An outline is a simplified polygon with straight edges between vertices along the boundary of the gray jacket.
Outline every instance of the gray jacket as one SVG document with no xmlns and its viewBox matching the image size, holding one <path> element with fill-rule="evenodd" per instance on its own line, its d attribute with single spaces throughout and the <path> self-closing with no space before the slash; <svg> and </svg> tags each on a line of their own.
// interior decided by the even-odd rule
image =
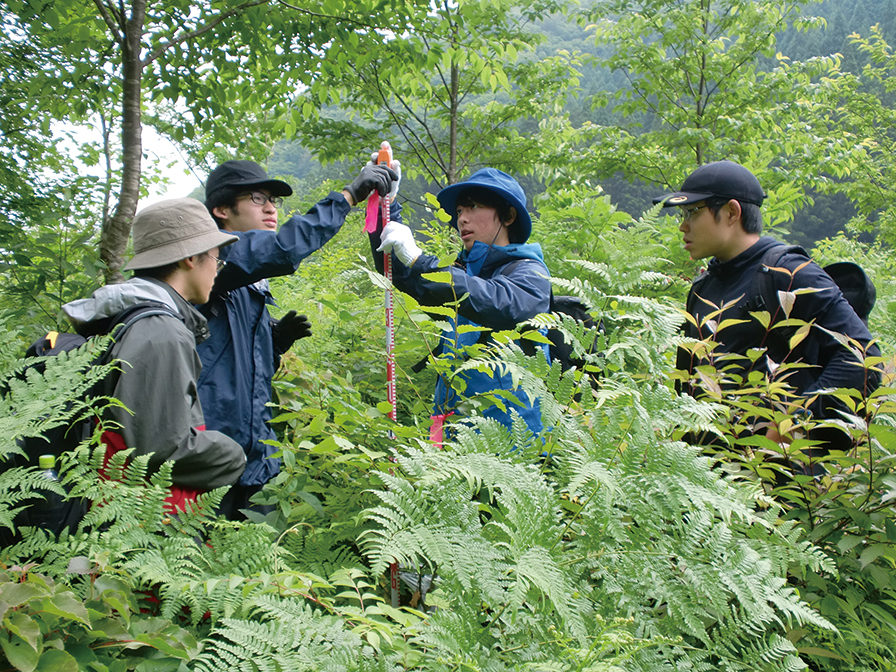
<svg viewBox="0 0 896 672">
<path fill-rule="evenodd" d="M 121 372 L 107 377 L 103 391 L 121 401 L 125 408 L 110 407 L 103 418 L 107 444 L 114 449 L 134 447 L 136 455 L 151 455 L 150 468 L 154 472 L 163 461 L 174 461 L 172 476 L 175 486 L 205 490 L 235 483 L 245 469 L 245 454 L 239 444 L 220 432 L 205 430 L 205 422 L 197 391 L 197 383 L 202 366 L 195 346 L 209 335 L 206 319 L 166 283 L 146 278 L 134 278 L 122 284 L 103 286 L 90 297 L 66 305 L 63 309 L 78 332 L 88 330 L 91 322 L 115 316 L 129 306 L 149 301 L 163 304 L 180 316 L 154 315 L 144 317 L 134 324 L 112 348 L 114 358 L 121 361 Z"/>
</svg>

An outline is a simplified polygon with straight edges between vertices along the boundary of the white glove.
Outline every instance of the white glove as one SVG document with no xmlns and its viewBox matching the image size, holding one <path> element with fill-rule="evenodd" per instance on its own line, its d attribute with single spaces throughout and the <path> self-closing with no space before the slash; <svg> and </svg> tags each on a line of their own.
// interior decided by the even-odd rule
<svg viewBox="0 0 896 672">
<path fill-rule="evenodd" d="M 380 246 L 376 250 L 387 254 L 393 252 L 404 265 L 410 267 L 423 252 L 415 242 L 411 230 L 406 225 L 396 222 L 391 222 L 383 229 Z"/>
</svg>

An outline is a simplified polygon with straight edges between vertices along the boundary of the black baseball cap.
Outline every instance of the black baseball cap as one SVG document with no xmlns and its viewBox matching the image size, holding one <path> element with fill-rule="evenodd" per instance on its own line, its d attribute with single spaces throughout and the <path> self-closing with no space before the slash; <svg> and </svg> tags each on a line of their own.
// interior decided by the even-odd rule
<svg viewBox="0 0 896 672">
<path fill-rule="evenodd" d="M 207 204 L 212 194 L 224 188 L 248 188 L 255 187 L 266 189 L 273 196 L 279 196 L 283 197 L 292 195 L 293 190 L 287 183 L 280 180 L 270 178 L 262 167 L 253 161 L 243 160 L 230 160 L 221 164 L 210 173 L 206 182 L 205 192 Z"/>
<path fill-rule="evenodd" d="M 743 166 L 732 161 L 725 160 L 706 164 L 698 168 L 686 178 L 679 191 L 670 193 L 654 199 L 653 204 L 663 202 L 663 207 L 680 206 L 712 198 L 732 199 L 761 206 L 766 195 L 755 175 Z"/>
</svg>

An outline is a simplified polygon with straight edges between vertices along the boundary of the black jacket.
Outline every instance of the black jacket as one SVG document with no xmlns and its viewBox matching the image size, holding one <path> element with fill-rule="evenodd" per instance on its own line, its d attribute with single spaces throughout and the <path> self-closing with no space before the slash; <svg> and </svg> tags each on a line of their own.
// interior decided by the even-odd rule
<svg viewBox="0 0 896 672">
<path fill-rule="evenodd" d="M 832 334 L 842 334 L 860 342 L 870 356 L 880 356 L 877 345 L 868 345 L 872 338 L 864 322 L 858 317 L 833 280 L 815 263 L 798 254 L 785 254 L 778 264 L 794 273 L 772 272 L 778 292 L 814 289 L 794 296 L 790 319 L 814 323 L 807 337 L 791 351 L 790 340 L 796 328 L 767 328 L 749 312 L 762 308 L 756 305 L 756 276 L 760 269 L 763 253 L 777 241 L 763 236 L 755 245 L 729 261 L 712 260 L 706 272 L 695 280 L 692 290 L 696 296 L 689 300 L 689 310 L 698 324 L 687 323 L 685 330 L 687 336 L 699 339 L 711 338 L 719 343 L 713 357 L 726 353 L 746 354 L 752 348 L 767 348 L 765 354 L 752 362 L 745 360 L 717 363 L 717 368 L 730 366 L 729 372 L 742 377 L 751 371 L 769 373 L 769 363 L 800 362 L 811 365 L 792 372 L 786 381 L 803 397 L 820 390 L 843 388 L 856 389 L 868 394 L 879 385 L 879 373 L 864 369 L 851 349 L 838 341 Z M 823 395 L 809 406 L 809 410 L 818 418 L 840 418 L 832 409 L 840 407 L 831 397 Z M 700 363 L 684 351 L 679 351 L 678 367 L 693 372 Z M 768 306 L 773 326 L 788 318 L 780 306 Z M 710 321 L 704 321 L 709 314 L 730 303 L 725 310 Z M 718 332 L 713 336 L 714 325 L 718 325 Z"/>
</svg>

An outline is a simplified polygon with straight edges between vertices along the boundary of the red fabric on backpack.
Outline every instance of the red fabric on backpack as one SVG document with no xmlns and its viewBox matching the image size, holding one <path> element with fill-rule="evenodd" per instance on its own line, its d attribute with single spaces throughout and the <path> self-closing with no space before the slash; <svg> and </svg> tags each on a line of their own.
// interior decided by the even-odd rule
<svg viewBox="0 0 896 672">
<path fill-rule="evenodd" d="M 206 491 L 176 485 L 172 485 L 169 489 L 169 494 L 165 500 L 166 505 L 165 509 L 167 513 L 175 513 L 186 510 L 188 503 L 196 502 L 198 495 Z M 107 479 L 107 468 L 110 460 L 117 453 L 127 448 L 123 436 L 110 430 L 104 430 L 101 437 L 101 441 L 107 447 L 102 467 L 99 471 L 101 478 Z M 205 426 L 196 427 L 196 431 L 205 431 Z"/>
</svg>

